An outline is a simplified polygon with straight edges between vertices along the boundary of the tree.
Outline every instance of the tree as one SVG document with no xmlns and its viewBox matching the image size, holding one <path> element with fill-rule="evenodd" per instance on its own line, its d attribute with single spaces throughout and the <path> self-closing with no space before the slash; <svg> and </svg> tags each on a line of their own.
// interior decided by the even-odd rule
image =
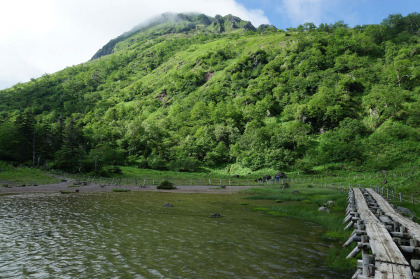
<svg viewBox="0 0 420 279">
<path fill-rule="evenodd" d="M 384 122 L 389 119 L 401 119 L 405 114 L 403 104 L 405 100 L 408 93 L 399 87 L 395 87 L 386 85 L 378 84 L 380 85 L 376 85 L 371 89 L 369 94 L 363 97 L 363 103 L 366 111 L 368 112 L 371 125 L 374 128 L 378 127 Z"/>
<path fill-rule="evenodd" d="M 82 160 L 85 155 L 84 142 L 85 142 L 83 134 L 81 127 L 77 125 L 71 117 L 67 123 L 63 135 L 63 141 L 62 146 L 60 150 L 56 152 L 55 157 L 55 162 L 54 167 L 66 170 L 66 171 L 73 172 L 81 171 L 82 165 Z"/>
</svg>

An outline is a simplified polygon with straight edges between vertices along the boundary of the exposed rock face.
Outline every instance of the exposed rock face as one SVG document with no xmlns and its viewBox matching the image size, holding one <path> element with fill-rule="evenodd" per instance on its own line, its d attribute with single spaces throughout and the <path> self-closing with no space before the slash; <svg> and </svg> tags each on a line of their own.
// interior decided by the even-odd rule
<svg viewBox="0 0 420 279">
<path fill-rule="evenodd" d="M 204 81 L 207 82 L 216 74 L 213 72 L 208 72 L 210 73 L 205 73 L 204 76 Z"/>
<path fill-rule="evenodd" d="M 273 25 L 265 24 L 263 24 L 261 25 L 257 28 L 257 31 L 261 32 L 268 31 L 273 31 L 278 29 Z"/>
<path fill-rule="evenodd" d="M 155 28 L 157 33 L 161 32 L 166 34 L 173 33 L 186 33 L 200 31 L 215 33 L 223 33 L 243 29 L 243 31 L 256 31 L 257 29 L 248 21 L 244 21 L 238 17 L 231 15 L 224 16 L 217 15 L 213 18 L 202 14 L 175 14 L 165 13 L 145 25 L 138 25 L 131 30 L 110 41 L 99 50 L 97 52 L 92 58 L 92 60 L 114 53 L 116 50 L 117 44 L 125 40 L 130 40 L 130 44 L 136 42 L 135 38 L 136 34 L 146 31 L 151 28 Z M 172 23 L 174 23 L 174 27 L 168 28 L 167 23 Z"/>
<path fill-rule="evenodd" d="M 251 31 L 256 31 L 256 29 L 252 24 L 252 23 L 248 21 L 243 27 L 243 29 Z"/>
</svg>

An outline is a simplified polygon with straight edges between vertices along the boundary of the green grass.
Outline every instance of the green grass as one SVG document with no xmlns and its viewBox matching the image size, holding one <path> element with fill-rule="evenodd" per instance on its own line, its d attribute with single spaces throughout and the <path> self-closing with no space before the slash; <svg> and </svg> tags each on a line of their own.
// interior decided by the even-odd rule
<svg viewBox="0 0 420 279">
<path fill-rule="evenodd" d="M 120 166 L 122 173 L 121 175 L 113 174 L 111 178 L 95 178 L 97 183 L 104 183 L 120 185 L 158 185 L 163 181 L 168 181 L 175 185 L 205 185 L 210 186 L 233 185 L 237 186 L 240 185 L 244 186 L 249 185 L 261 185 L 255 181 L 257 178 L 267 174 L 273 175 L 276 171 L 272 170 L 261 170 L 257 172 L 252 172 L 248 169 L 244 168 L 241 172 L 230 169 L 233 167 L 229 166 L 214 168 L 203 168 L 196 172 L 185 172 L 167 171 L 146 169 L 142 169 L 132 166 Z M 92 181 L 93 177 L 86 174 L 80 175 L 67 175 L 75 179 L 87 181 L 89 177 Z M 239 174 L 241 178 L 234 178 L 233 175 Z"/>
<path fill-rule="evenodd" d="M 14 186 L 23 185 L 33 185 L 34 183 L 39 184 L 50 184 L 59 182 L 60 180 L 56 178 L 49 176 L 48 173 L 43 171 L 39 169 L 26 167 L 18 167 L 16 168 L 8 164 L 1 162 L 0 165 L 0 184 L 6 184 Z"/>
</svg>

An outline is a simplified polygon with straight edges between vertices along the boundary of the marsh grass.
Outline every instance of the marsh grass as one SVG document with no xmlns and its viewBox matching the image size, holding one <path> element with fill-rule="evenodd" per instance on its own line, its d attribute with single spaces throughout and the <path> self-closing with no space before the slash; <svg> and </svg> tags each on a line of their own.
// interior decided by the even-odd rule
<svg viewBox="0 0 420 279">
<path fill-rule="evenodd" d="M 70 191 L 61 190 L 60 193 L 63 194 L 69 194 L 74 193 L 76 192 Z"/>
<path fill-rule="evenodd" d="M 304 184 L 295 184 L 289 189 L 283 189 L 277 186 L 250 189 L 245 192 L 250 195 L 246 199 L 254 199 L 273 200 L 273 205 L 270 207 L 261 207 L 253 209 L 275 216 L 290 216 L 314 222 L 324 227 L 325 231 L 320 237 L 327 241 L 331 241 L 335 245 L 341 245 L 350 237 L 350 232 L 344 231 L 344 226 L 343 222 L 345 209 L 347 206 L 347 192 L 316 187 L 309 188 Z M 345 259 L 351 250 L 351 248 L 340 248 L 336 247 L 329 250 L 326 260 L 327 264 L 333 269 L 341 271 L 349 271 L 355 268 L 356 261 Z M 330 214 L 318 212 L 318 204 L 323 205 L 330 200 L 334 201 L 335 205 L 329 208 Z M 297 190 L 299 193 L 292 193 Z"/>
</svg>

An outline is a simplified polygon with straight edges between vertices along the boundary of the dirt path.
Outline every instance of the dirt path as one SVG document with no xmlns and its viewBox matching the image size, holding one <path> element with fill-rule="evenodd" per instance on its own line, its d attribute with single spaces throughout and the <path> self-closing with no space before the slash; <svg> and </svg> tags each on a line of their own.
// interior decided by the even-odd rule
<svg viewBox="0 0 420 279">
<path fill-rule="evenodd" d="M 87 192 L 110 192 L 114 189 L 128 189 L 134 191 L 154 191 L 161 192 L 184 193 L 206 193 L 227 194 L 231 194 L 243 190 L 256 187 L 264 187 L 262 186 L 226 186 L 225 190 L 217 186 L 176 186 L 178 189 L 170 190 L 160 190 L 156 189 L 156 186 L 137 186 L 119 185 L 121 186 L 112 185 L 88 184 L 88 185 L 73 187 L 75 181 L 69 181 L 62 182 L 60 183 L 34 186 L 14 187 L 0 187 L 0 194 L 17 193 L 17 194 L 32 193 L 47 193 L 63 191 L 74 191 L 79 190 L 80 193 Z"/>
</svg>

